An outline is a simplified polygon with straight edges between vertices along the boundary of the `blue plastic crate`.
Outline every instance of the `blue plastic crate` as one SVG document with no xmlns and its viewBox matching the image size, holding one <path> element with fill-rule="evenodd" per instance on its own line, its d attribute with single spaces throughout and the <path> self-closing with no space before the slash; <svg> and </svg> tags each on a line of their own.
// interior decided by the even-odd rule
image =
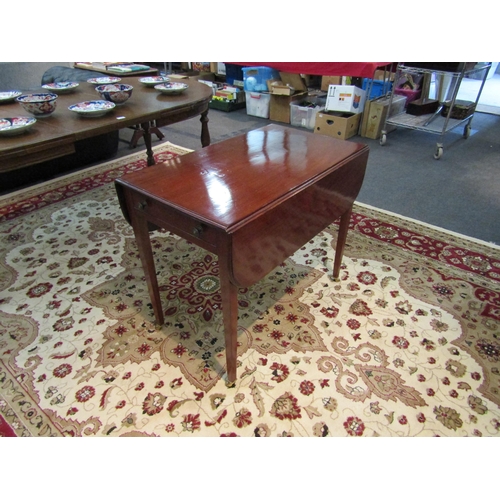
<svg viewBox="0 0 500 500">
<path fill-rule="evenodd" d="M 372 100 L 386 94 L 390 92 L 392 88 L 392 82 L 385 82 L 381 80 L 373 80 L 372 83 L 370 95 L 368 99 Z M 362 84 L 362 90 L 366 90 L 371 79 L 367 78 L 364 78 Z"/>
<path fill-rule="evenodd" d="M 244 90 L 248 92 L 268 92 L 267 80 L 276 79 L 280 78 L 278 71 L 269 67 L 261 66 L 256 67 L 246 67 L 242 68 L 243 74 Z"/>
<path fill-rule="evenodd" d="M 239 65 L 235 64 L 225 63 L 226 71 L 226 83 L 233 85 L 234 81 L 243 81 L 243 74 L 242 67 Z"/>
</svg>

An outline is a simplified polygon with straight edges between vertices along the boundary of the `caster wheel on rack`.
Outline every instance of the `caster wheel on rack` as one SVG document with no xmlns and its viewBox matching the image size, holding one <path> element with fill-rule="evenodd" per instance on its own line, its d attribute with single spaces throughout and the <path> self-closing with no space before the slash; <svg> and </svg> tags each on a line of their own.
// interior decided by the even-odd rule
<svg viewBox="0 0 500 500">
<path fill-rule="evenodd" d="M 441 158 L 443 154 L 443 147 L 441 146 L 437 146 L 436 153 L 435 151 L 434 158 L 437 160 Z"/>
<path fill-rule="evenodd" d="M 467 125 L 464 129 L 463 134 L 463 136 L 466 140 L 470 135 L 471 128 L 470 125 Z"/>
<path fill-rule="evenodd" d="M 380 138 L 380 145 L 382 145 L 383 146 L 386 142 L 387 138 L 386 134 L 382 133 L 381 137 Z"/>
</svg>

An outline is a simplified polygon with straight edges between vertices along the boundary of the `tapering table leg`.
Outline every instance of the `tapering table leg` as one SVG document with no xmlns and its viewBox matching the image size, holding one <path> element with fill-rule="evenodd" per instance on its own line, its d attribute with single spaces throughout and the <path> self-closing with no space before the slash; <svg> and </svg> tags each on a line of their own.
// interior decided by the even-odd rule
<svg viewBox="0 0 500 500">
<path fill-rule="evenodd" d="M 351 216 L 352 212 L 352 205 L 341 217 L 335 254 L 333 273 L 333 277 L 335 281 L 339 281 L 340 270 L 342 262 L 343 254 L 345 246 Z"/>
<path fill-rule="evenodd" d="M 227 386 L 234 386 L 237 377 L 236 373 L 237 357 L 237 331 L 238 309 L 238 287 L 231 283 L 229 276 L 229 264 L 226 258 L 219 256 L 219 269 L 222 303 L 222 308 L 224 327 L 225 344 L 226 350 L 226 360 Z"/>
<path fill-rule="evenodd" d="M 163 312 L 156 274 L 154 259 L 147 222 L 135 216 L 133 208 L 129 206 L 129 212 L 131 216 L 131 221 L 141 261 L 145 276 L 149 294 L 151 299 L 156 321 L 159 326 L 163 325 L 164 321 L 164 317 Z"/>
</svg>

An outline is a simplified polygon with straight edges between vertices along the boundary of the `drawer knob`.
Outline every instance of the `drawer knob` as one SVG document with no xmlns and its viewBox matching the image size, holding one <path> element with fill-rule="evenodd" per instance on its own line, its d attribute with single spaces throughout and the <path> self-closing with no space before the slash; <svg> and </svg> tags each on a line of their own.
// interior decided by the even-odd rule
<svg viewBox="0 0 500 500">
<path fill-rule="evenodd" d="M 194 236 L 199 237 L 203 232 L 204 228 L 202 224 L 199 225 L 193 228 L 192 233 Z"/>
<path fill-rule="evenodd" d="M 145 200 L 138 202 L 137 208 L 140 210 L 145 210 L 147 207 L 147 201 Z"/>
</svg>

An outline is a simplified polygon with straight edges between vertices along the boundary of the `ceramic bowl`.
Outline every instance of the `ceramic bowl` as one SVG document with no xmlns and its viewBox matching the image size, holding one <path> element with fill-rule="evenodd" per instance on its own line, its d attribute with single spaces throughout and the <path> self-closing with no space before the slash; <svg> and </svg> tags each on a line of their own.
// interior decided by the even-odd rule
<svg viewBox="0 0 500 500">
<path fill-rule="evenodd" d="M 57 99 L 58 98 L 57 94 L 51 93 L 34 93 L 30 94 L 25 94 L 16 98 L 17 102 L 24 108 L 24 110 L 32 114 L 38 118 L 49 116 L 55 111 Z"/>
<path fill-rule="evenodd" d="M 43 89 L 59 94 L 69 93 L 75 90 L 79 85 L 77 82 L 56 82 L 54 83 L 49 83 L 41 86 Z"/>
<path fill-rule="evenodd" d="M 155 89 L 162 93 L 170 95 L 175 95 L 179 94 L 183 92 L 188 88 L 188 84 L 177 82 L 170 82 L 166 83 L 159 84 L 154 86 Z"/>
<path fill-rule="evenodd" d="M 36 123 L 37 119 L 30 117 L 24 117 L 20 117 L 4 118 L 0 118 L 0 136 L 8 136 L 17 135 L 23 133 Z"/>
<path fill-rule="evenodd" d="M 110 102 L 117 104 L 122 104 L 128 100 L 132 94 L 133 86 L 125 84 L 110 84 L 108 85 L 101 85 L 96 87 L 96 91 L 100 94 L 101 98 Z"/>
</svg>

